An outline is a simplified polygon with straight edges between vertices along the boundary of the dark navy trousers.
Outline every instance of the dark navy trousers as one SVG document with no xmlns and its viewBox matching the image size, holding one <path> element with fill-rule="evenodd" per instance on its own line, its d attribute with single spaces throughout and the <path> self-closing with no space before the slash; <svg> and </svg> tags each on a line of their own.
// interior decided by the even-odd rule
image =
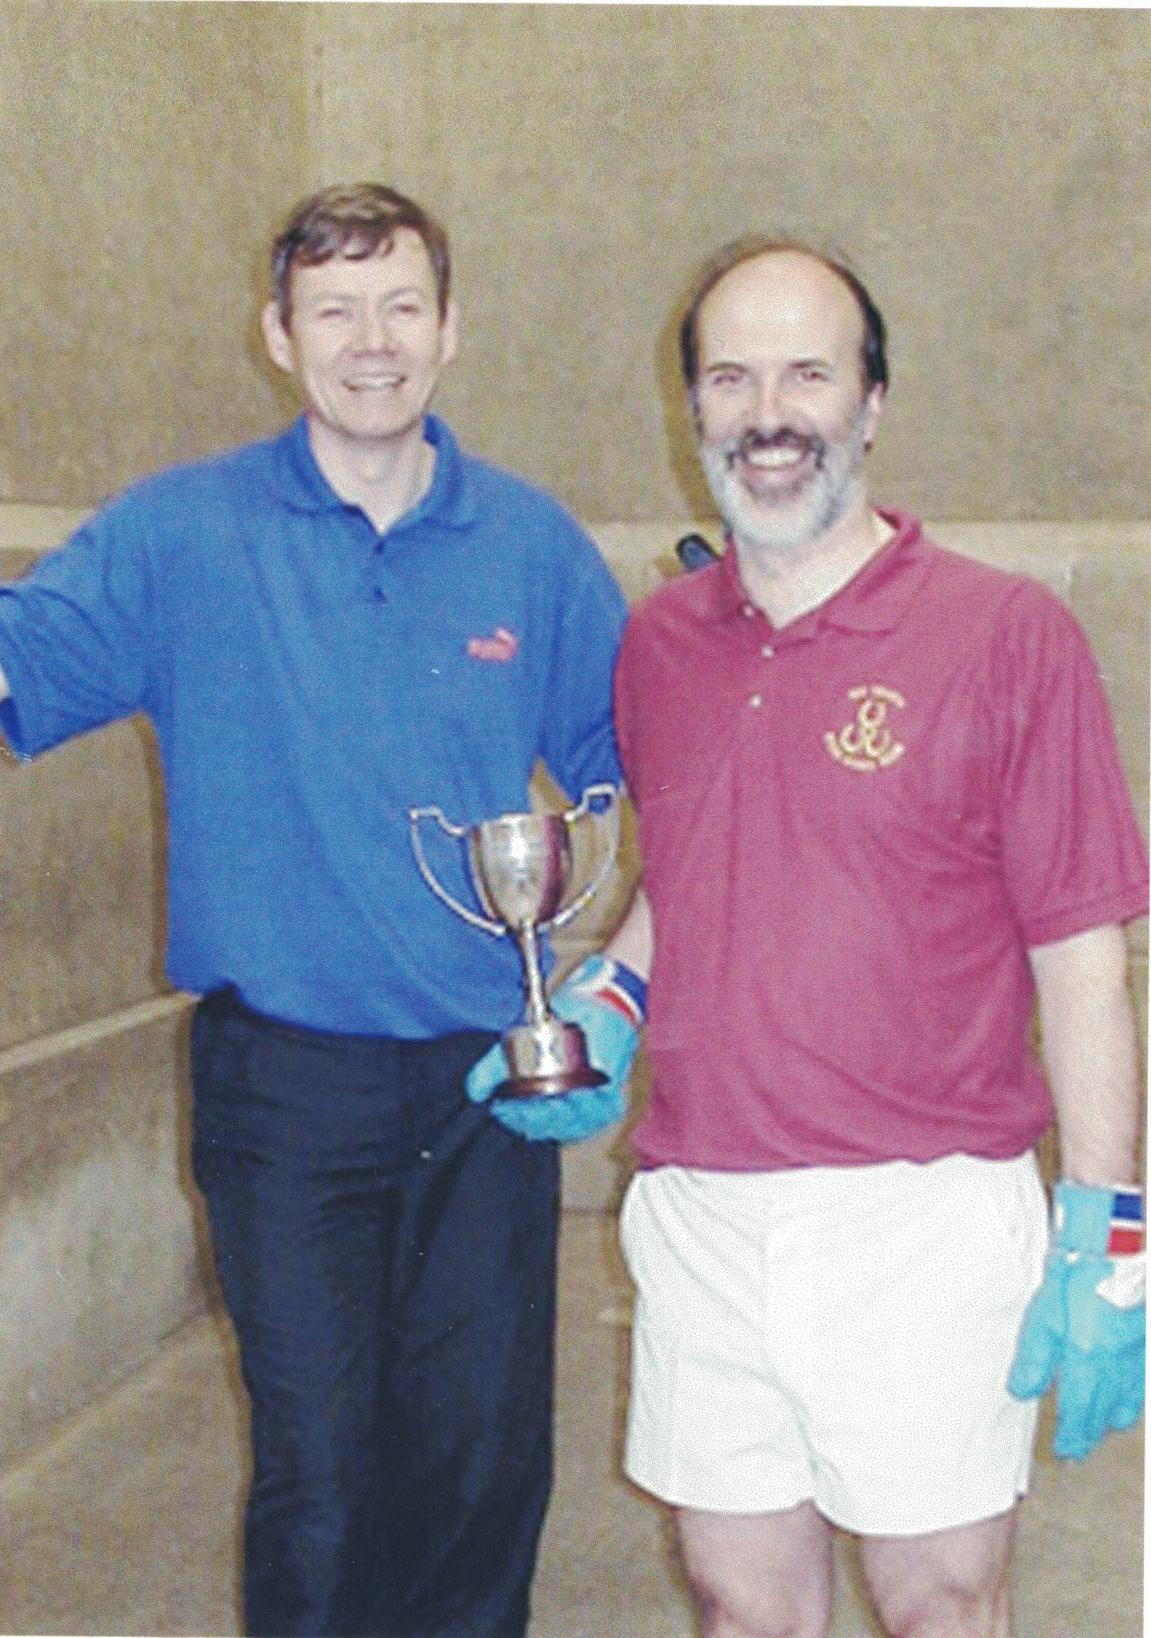
<svg viewBox="0 0 1151 1638">
<path fill-rule="evenodd" d="M 245 1517 L 245 1623 L 252 1638 L 522 1638 L 527 1625 L 530 1582 L 551 1479 L 558 1163 L 555 1145 L 525 1143 L 466 1100 L 462 1079 L 494 1037 L 473 1032 L 421 1043 L 325 1034 L 263 1018 L 223 990 L 201 1002 L 193 1021 L 194 1170 L 208 1210 L 220 1283 L 236 1333 L 250 1402 L 253 1475 Z"/>
</svg>

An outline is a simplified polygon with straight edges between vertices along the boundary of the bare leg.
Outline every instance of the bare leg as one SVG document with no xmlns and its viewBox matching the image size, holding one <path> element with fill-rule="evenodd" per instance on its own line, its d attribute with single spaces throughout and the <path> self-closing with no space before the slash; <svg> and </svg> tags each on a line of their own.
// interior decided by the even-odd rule
<svg viewBox="0 0 1151 1638">
<path fill-rule="evenodd" d="M 1017 1509 L 979 1523 L 918 1537 L 866 1537 L 862 1544 L 863 1571 L 885 1629 L 894 1638 L 1012 1638 L 1009 1605 L 1009 1575 Z"/>
<path fill-rule="evenodd" d="M 825 1638 L 830 1619 L 832 1596 L 831 1527 L 808 1502 L 788 1511 L 753 1515 L 678 1510 L 676 1519 L 687 1572 L 702 1615 L 705 1638 Z"/>
</svg>

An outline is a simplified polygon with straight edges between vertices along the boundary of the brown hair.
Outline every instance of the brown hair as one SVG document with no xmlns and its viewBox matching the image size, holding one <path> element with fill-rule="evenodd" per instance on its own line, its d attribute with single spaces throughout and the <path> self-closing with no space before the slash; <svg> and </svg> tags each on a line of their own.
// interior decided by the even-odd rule
<svg viewBox="0 0 1151 1638">
<path fill-rule="evenodd" d="M 439 223 L 417 203 L 395 190 L 374 182 L 331 186 L 299 203 L 273 242 L 271 260 L 273 290 L 282 325 L 287 329 L 291 319 L 291 278 L 294 267 L 318 265 L 340 254 L 358 260 L 390 248 L 397 230 L 407 228 L 417 234 L 427 250 L 434 272 L 440 318 L 446 315 L 450 291 L 450 252 L 446 233 Z"/>
<path fill-rule="evenodd" d="M 704 300 L 729 272 L 743 263 L 763 255 L 787 252 L 805 255 L 817 261 L 846 285 L 856 300 L 865 327 L 861 361 L 867 387 L 888 386 L 889 374 L 886 353 L 886 330 L 882 316 L 862 282 L 846 265 L 798 240 L 750 236 L 745 236 L 725 245 L 705 266 L 690 297 L 680 325 L 679 336 L 681 366 L 689 391 L 695 388 L 698 370 L 698 319 Z"/>
</svg>

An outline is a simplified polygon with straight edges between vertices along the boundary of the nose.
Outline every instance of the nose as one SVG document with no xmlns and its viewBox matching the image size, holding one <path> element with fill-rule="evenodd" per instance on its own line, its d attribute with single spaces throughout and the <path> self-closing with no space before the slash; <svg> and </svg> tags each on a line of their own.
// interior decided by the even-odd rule
<svg viewBox="0 0 1151 1638">
<path fill-rule="evenodd" d="M 786 420 L 784 397 L 780 382 L 776 379 L 763 377 L 756 382 L 751 406 L 755 425 L 758 430 L 770 433 L 779 429 Z"/>
<path fill-rule="evenodd" d="M 387 352 L 391 350 L 393 345 L 393 337 L 390 323 L 386 313 L 366 306 L 360 313 L 355 333 L 354 342 L 357 351 L 366 353 Z"/>
</svg>

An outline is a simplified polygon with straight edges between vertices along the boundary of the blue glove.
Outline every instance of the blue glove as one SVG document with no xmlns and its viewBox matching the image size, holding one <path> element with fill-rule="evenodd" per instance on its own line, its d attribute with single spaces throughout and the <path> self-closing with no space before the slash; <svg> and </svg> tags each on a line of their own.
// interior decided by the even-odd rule
<svg viewBox="0 0 1151 1638">
<path fill-rule="evenodd" d="M 585 1035 L 590 1063 L 610 1078 L 606 1084 L 593 1088 L 523 1099 L 496 1099 L 490 1104 L 491 1114 L 507 1128 L 529 1140 L 578 1141 L 619 1120 L 624 1113 L 626 1080 L 638 1046 L 646 999 L 646 983 L 625 966 L 597 954 L 579 965 L 550 999 L 551 1010 L 563 1021 L 580 1025 Z M 475 1103 L 486 1102 L 508 1073 L 507 1060 L 498 1042 L 471 1070 L 466 1081 L 467 1096 Z"/>
<path fill-rule="evenodd" d="M 1144 1397 L 1145 1337 L 1143 1199 L 1138 1189 L 1090 1187 L 1062 1181 L 1055 1188 L 1053 1245 L 1042 1284 L 1026 1312 L 1008 1386 L 1013 1396 L 1023 1399 L 1040 1396 L 1058 1379 L 1058 1412 L 1053 1448 L 1057 1457 L 1082 1458 L 1089 1454 L 1109 1430 L 1133 1427 L 1141 1415 Z"/>
</svg>

